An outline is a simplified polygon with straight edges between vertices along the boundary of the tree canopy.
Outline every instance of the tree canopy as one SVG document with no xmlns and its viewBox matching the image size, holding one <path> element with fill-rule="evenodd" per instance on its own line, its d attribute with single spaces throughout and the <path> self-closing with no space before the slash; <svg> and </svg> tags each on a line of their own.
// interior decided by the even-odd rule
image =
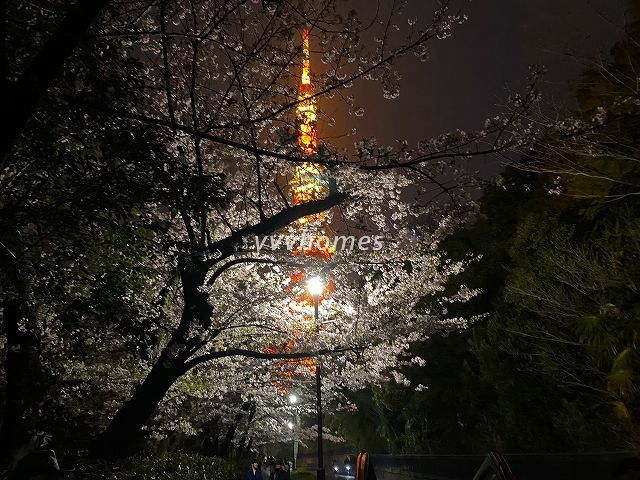
<svg viewBox="0 0 640 480">
<path fill-rule="evenodd" d="M 9 468 L 45 437 L 57 448 L 115 458 L 131 455 L 147 444 L 189 443 L 201 451 L 223 455 L 283 437 L 278 427 L 288 413 L 286 391 L 309 399 L 318 356 L 323 360 L 325 400 L 336 410 L 353 411 L 365 383 L 376 393 L 371 407 L 394 451 L 442 449 L 419 413 L 435 397 L 420 383 L 407 411 L 398 412 L 404 393 L 388 386 L 389 378 L 407 389 L 427 357 L 447 348 L 426 342 L 434 333 L 461 330 L 487 310 L 476 310 L 477 276 L 465 272 L 470 264 L 501 260 L 485 269 L 486 291 L 500 300 L 477 299 L 493 309 L 461 365 L 443 362 L 432 381 L 452 370 L 470 395 L 478 393 L 470 413 L 453 410 L 456 395 L 439 389 L 440 400 L 458 430 L 447 439 L 455 446 L 473 422 L 486 425 L 493 440 L 526 446 L 508 427 L 528 406 L 510 386 L 525 371 L 535 371 L 544 388 L 532 392 L 548 402 L 546 386 L 555 385 L 564 407 L 553 425 L 576 423 L 597 390 L 602 395 L 588 415 L 603 423 L 602 404 L 612 406 L 621 418 L 633 417 L 636 397 L 634 302 L 629 285 L 634 285 L 637 232 L 633 223 L 634 167 L 634 93 L 605 82 L 582 92 L 582 112 L 562 121 L 537 116 L 539 69 L 534 67 L 523 92 L 509 97 L 503 110 L 472 132 L 456 131 L 412 144 L 383 145 L 365 132 L 352 149 L 342 150 L 320 135 L 302 149 L 299 122 L 317 104 L 317 122 L 337 122 L 322 112 L 323 101 L 342 103 L 354 116 L 362 113 L 356 86 L 367 81 L 379 82 L 386 100 L 399 96 L 399 59 L 426 60 L 430 44 L 447 39 L 466 18 L 460 4 L 439 2 L 430 18 L 405 19 L 402 1 L 380 10 L 370 27 L 336 1 L 90 1 L 64 1 L 8 2 L 4 15 L 3 79 L 11 126 L 2 142 L 0 165 L 0 237 L 4 414 L 0 450 Z M 483 210 L 471 232 L 480 232 L 484 243 L 469 244 L 470 233 L 450 234 L 478 216 L 477 189 L 482 182 L 462 168 L 463 161 L 527 150 L 520 167 L 545 176 L 509 171 L 500 185 L 486 189 Z M 304 250 L 304 234 L 313 238 L 347 236 L 360 248 Z M 323 324 L 313 324 L 313 302 L 302 281 L 315 274 L 324 280 L 318 300 Z M 585 183 L 599 183 L 597 200 L 576 200 Z M 624 56 L 615 50 L 616 80 L 629 75 Z M 302 176 L 313 185 L 301 193 L 291 186 Z M 560 173 L 555 166 L 570 156 L 573 170 Z M 587 386 L 577 402 L 563 393 Z M 593 429 L 575 442 L 580 446 L 601 431 Z M 560 340 L 564 349 L 549 348 L 549 334 Z M 549 189 L 562 190 L 561 200 L 547 195 Z M 314 404 L 306 401 L 300 413 L 311 413 Z M 588 361 L 594 369 L 574 375 Z M 311 74 L 300 69 L 313 59 Z M 467 336 L 451 335 L 462 345 Z"/>
<path fill-rule="evenodd" d="M 636 70 L 638 63 L 637 2 L 631 2 L 631 14 L 625 38 L 612 48 L 610 61 L 596 63 L 585 74 L 577 95 L 579 106 L 573 127 L 599 116 L 599 126 L 572 136 L 562 129 L 544 136 L 501 174 L 496 183 L 484 188 L 477 220 L 448 238 L 440 247 L 456 260 L 471 254 L 481 256 L 447 287 L 454 288 L 461 282 L 481 292 L 465 304 L 454 306 L 451 313 L 475 320 L 468 330 L 444 337 L 433 337 L 411 349 L 426 360 L 425 368 L 412 367 L 405 371 L 412 387 L 390 384 L 373 390 L 378 428 L 368 432 L 392 452 L 479 453 L 495 447 L 507 452 L 574 451 L 579 452 L 634 448 L 637 442 L 638 360 L 637 354 L 638 214 L 637 109 Z"/>
</svg>

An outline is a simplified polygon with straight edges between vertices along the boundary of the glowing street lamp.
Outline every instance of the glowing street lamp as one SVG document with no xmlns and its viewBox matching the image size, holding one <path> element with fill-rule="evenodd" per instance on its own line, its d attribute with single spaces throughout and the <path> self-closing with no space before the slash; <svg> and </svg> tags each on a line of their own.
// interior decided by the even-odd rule
<svg viewBox="0 0 640 480">
<path fill-rule="evenodd" d="M 323 421 L 321 395 L 321 360 L 319 355 L 317 355 L 316 362 L 316 382 L 317 416 L 318 440 L 318 461 L 317 480 L 325 480 L 325 474 L 323 462 Z M 323 283 L 320 277 L 314 276 L 309 279 L 307 283 L 307 290 L 312 295 L 314 303 L 314 318 L 316 325 L 318 334 L 320 329 L 318 305 L 319 303 L 319 297 L 323 290 Z"/>
<path fill-rule="evenodd" d="M 316 276 L 312 276 L 307 282 L 307 288 L 310 294 L 314 297 L 318 297 L 322 293 L 323 289 L 323 283 L 320 277 Z"/>
</svg>

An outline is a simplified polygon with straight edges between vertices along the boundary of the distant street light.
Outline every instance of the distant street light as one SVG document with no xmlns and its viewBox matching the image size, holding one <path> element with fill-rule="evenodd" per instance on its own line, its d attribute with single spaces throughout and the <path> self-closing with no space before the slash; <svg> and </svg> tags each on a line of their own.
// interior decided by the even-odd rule
<svg viewBox="0 0 640 480">
<path fill-rule="evenodd" d="M 321 392 L 321 360 L 319 354 L 316 357 L 316 388 L 317 410 L 318 445 L 318 459 L 317 480 L 325 480 L 325 474 L 323 462 L 323 435 L 322 431 L 323 427 Z M 314 305 L 314 319 L 316 324 L 317 332 L 320 333 L 319 312 L 319 297 L 323 290 L 323 282 L 319 277 L 315 276 L 309 279 L 307 283 L 307 288 L 313 299 Z"/>
</svg>

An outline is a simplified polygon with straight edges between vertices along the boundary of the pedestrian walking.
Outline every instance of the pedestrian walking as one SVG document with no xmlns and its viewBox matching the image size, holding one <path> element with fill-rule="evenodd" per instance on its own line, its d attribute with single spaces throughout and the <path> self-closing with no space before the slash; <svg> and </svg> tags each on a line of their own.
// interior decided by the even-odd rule
<svg viewBox="0 0 640 480">
<path fill-rule="evenodd" d="M 274 469 L 269 478 L 269 480 L 290 480 L 290 473 L 284 467 L 282 459 L 277 459 L 275 462 Z"/>
<path fill-rule="evenodd" d="M 258 460 L 254 460 L 251 464 L 249 469 L 243 474 L 242 480 L 263 480 L 262 476 L 262 472 L 260 468 L 259 469 L 259 464 Z"/>
</svg>

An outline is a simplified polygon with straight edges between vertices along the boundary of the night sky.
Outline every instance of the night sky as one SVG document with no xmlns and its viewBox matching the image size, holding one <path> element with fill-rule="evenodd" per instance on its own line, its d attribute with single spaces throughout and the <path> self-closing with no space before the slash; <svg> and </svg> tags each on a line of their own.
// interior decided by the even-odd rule
<svg viewBox="0 0 640 480">
<path fill-rule="evenodd" d="M 575 105 L 574 91 L 586 64 L 598 56 L 607 56 L 612 45 L 622 36 L 626 6 L 625 0 L 489 0 L 471 2 L 463 6 L 470 19 L 457 28 L 450 39 L 432 42 L 430 60 L 421 64 L 412 55 L 401 61 L 399 69 L 403 76 L 400 98 L 386 101 L 381 94 L 381 86 L 374 82 L 358 82 L 353 90 L 366 112 L 363 118 L 343 115 L 335 106 L 321 103 L 320 108 L 335 115 L 338 121 L 334 130 L 320 124 L 321 135 L 336 135 L 358 127 L 355 137 L 331 140 L 335 144 L 351 147 L 354 139 L 374 135 L 381 141 L 390 142 L 404 137 L 412 142 L 457 128 L 468 130 L 480 127 L 483 120 L 496 111 L 496 105 L 503 103 L 511 90 L 516 90 L 524 84 L 530 64 L 543 64 L 548 69 L 543 88 L 544 100 L 562 105 L 570 111 Z M 435 2 L 410 0 L 409 11 L 401 18 L 402 23 L 411 15 L 417 14 L 422 18 L 431 18 Z M 362 13 L 363 20 L 374 15 L 376 2 L 370 0 L 349 1 L 346 5 Z"/>
</svg>

